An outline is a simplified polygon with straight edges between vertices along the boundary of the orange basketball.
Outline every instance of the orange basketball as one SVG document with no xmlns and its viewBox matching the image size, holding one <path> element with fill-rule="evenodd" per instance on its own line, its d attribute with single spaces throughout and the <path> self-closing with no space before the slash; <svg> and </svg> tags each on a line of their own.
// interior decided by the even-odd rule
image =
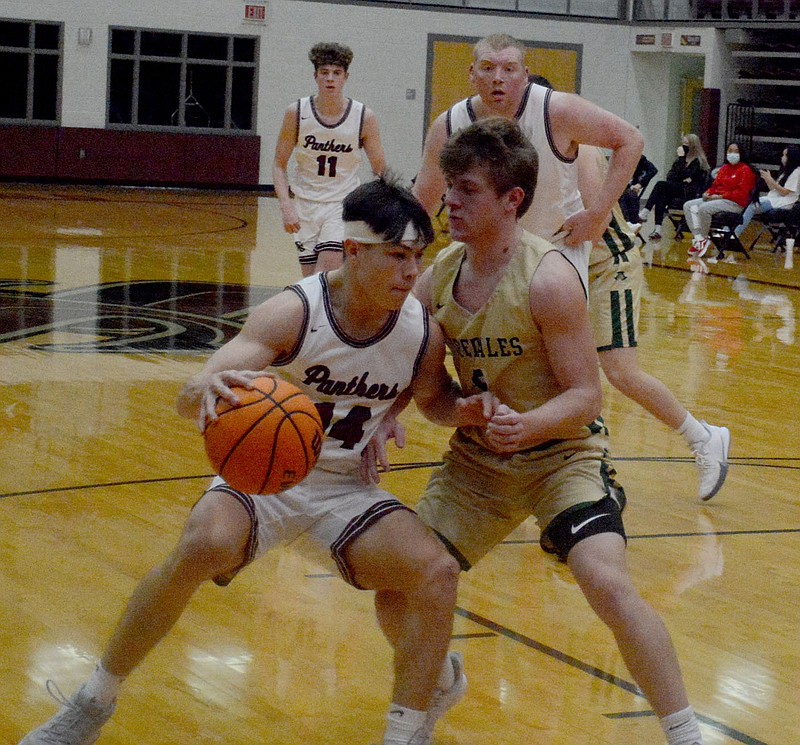
<svg viewBox="0 0 800 745">
<path fill-rule="evenodd" d="M 306 477 L 317 461 L 322 446 L 323 430 L 321 419 L 311 399 L 293 385 L 278 378 L 264 377 L 253 380 L 254 388 L 231 387 L 241 401 L 236 407 L 220 399 L 217 405 L 218 419 L 210 423 L 204 432 L 206 453 L 217 473 L 233 488 L 249 494 L 274 494 L 296 485 Z"/>
</svg>

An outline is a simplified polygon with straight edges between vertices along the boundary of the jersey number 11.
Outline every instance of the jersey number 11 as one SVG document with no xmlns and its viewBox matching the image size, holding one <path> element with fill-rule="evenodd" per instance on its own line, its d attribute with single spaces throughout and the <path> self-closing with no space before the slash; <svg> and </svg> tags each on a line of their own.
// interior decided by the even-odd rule
<svg viewBox="0 0 800 745">
<path fill-rule="evenodd" d="M 336 176 L 336 172 L 337 156 L 329 156 L 321 155 L 317 158 L 318 168 L 318 176 L 327 176 L 332 178 Z M 326 172 L 326 163 L 327 165 L 327 175 Z"/>
</svg>

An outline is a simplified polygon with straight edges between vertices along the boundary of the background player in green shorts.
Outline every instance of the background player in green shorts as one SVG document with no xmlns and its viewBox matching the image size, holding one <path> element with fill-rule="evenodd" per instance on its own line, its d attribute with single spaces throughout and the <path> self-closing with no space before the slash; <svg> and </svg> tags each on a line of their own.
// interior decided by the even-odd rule
<svg viewBox="0 0 800 745">
<path fill-rule="evenodd" d="M 708 501 L 721 489 L 727 476 L 730 434 L 728 429 L 697 420 L 679 401 L 664 383 L 641 369 L 636 351 L 641 297 L 644 275 L 640 252 L 618 205 L 612 211 L 610 224 L 590 254 L 589 277 L 589 307 L 594 336 L 602 368 L 609 382 L 618 390 L 683 437 L 693 452 L 699 473 L 698 496 Z M 582 145 L 578 159 L 579 187 L 582 193 L 591 193 L 603 183 L 607 161 L 599 149 Z"/>
</svg>

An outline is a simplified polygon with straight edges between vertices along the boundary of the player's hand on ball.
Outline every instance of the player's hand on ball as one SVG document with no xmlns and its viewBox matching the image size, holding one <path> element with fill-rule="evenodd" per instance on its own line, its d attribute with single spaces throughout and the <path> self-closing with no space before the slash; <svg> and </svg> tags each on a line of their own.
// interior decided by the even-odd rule
<svg viewBox="0 0 800 745">
<path fill-rule="evenodd" d="M 226 370 L 208 375 L 203 382 L 204 390 L 200 402 L 200 409 L 198 415 L 198 426 L 201 432 L 204 432 L 209 423 L 218 419 L 217 408 L 220 400 L 224 401 L 235 407 L 239 402 L 238 396 L 230 389 L 237 387 L 252 389 L 254 380 L 263 377 L 275 377 L 272 373 L 261 371 Z"/>
</svg>

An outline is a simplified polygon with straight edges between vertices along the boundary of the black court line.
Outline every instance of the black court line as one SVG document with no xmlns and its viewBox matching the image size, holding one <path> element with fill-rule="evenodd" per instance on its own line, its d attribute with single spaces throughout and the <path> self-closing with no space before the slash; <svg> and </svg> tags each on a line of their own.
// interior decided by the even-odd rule
<svg viewBox="0 0 800 745">
<path fill-rule="evenodd" d="M 497 634 L 493 632 L 483 632 L 479 633 L 474 633 L 452 634 L 451 639 L 464 639 L 487 638 L 496 638 Z"/>
<path fill-rule="evenodd" d="M 536 641 L 522 634 L 458 606 L 454 609 L 456 614 L 514 642 L 521 644 L 598 679 L 622 689 L 645 700 L 644 694 L 635 684 L 599 669 L 545 644 Z M 705 725 L 722 733 L 726 736 L 745 745 L 769 745 L 764 742 L 738 731 L 716 720 L 697 713 L 698 720 Z M 638 712 L 614 716 L 647 716 L 649 712 Z"/>
<path fill-rule="evenodd" d="M 187 476 L 165 477 L 148 479 L 130 480 L 123 481 L 78 485 L 40 489 L 0 494 L 0 499 L 15 497 L 33 496 L 57 493 L 124 486 L 129 486 L 141 484 L 153 484 L 195 480 L 200 479 L 213 479 L 214 473 Z"/>
<path fill-rule="evenodd" d="M 800 528 L 737 530 L 666 533 L 640 534 L 636 535 L 626 534 L 627 540 L 677 538 L 689 538 L 705 536 L 721 537 L 736 536 L 795 534 L 800 533 Z M 540 540 L 534 539 L 505 539 L 499 545 L 538 545 Z"/>
<path fill-rule="evenodd" d="M 741 457 L 729 457 L 728 463 L 739 467 L 752 467 L 773 469 L 800 470 L 800 457 L 779 457 L 739 456 Z M 612 456 L 612 462 L 635 462 L 650 463 L 654 462 L 671 463 L 695 463 L 694 458 L 688 457 L 626 457 Z M 795 461 L 798 465 L 787 465 Z"/>
<path fill-rule="evenodd" d="M 36 489 L 0 494 L 0 498 L 32 496 L 76 490 L 92 489 L 131 485 L 175 482 L 214 478 L 214 473 L 192 475 L 88 484 L 41 489 Z M 800 470 L 800 457 L 776 457 L 743 456 L 729 458 L 729 462 L 737 466 L 745 466 L 769 468 L 780 468 L 788 470 Z M 614 456 L 613 461 L 638 462 L 656 462 L 693 463 L 694 459 L 687 457 L 622 457 Z M 392 464 L 390 473 L 404 471 L 434 468 L 443 465 L 442 459 L 435 461 L 411 462 Z M 772 533 L 777 531 L 769 530 L 765 531 L 745 531 L 745 534 L 752 532 Z M 798 465 L 785 465 L 786 462 L 798 461 Z M 703 535 L 703 533 L 688 533 L 679 535 Z"/>
<path fill-rule="evenodd" d="M 624 712 L 608 713 L 603 716 L 609 719 L 627 719 L 638 718 L 653 717 L 657 715 L 651 710 L 647 710 L 645 711 L 634 711 Z"/>
</svg>

